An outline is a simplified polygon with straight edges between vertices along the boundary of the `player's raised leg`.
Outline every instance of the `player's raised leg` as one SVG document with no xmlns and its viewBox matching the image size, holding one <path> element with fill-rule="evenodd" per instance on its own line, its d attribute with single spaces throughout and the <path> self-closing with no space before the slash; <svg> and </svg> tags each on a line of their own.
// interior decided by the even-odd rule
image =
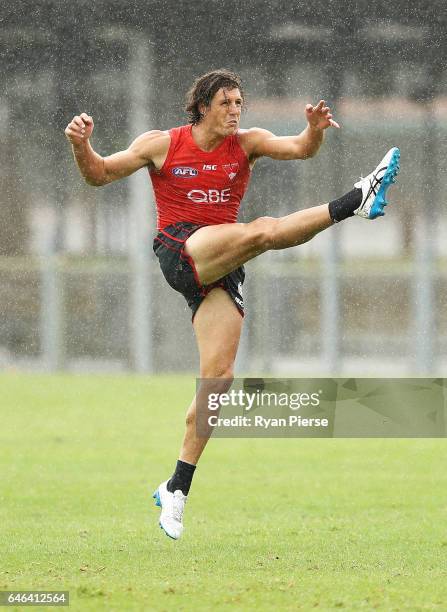
<svg viewBox="0 0 447 612">
<path fill-rule="evenodd" d="M 198 391 L 187 412 L 186 419 L 186 430 L 178 461 L 174 473 L 169 481 L 163 482 L 154 493 L 156 505 L 161 506 L 160 525 L 169 537 L 177 539 L 181 536 L 183 529 L 183 512 L 196 465 L 208 441 L 211 428 L 197 436 L 197 406 L 205 407 L 207 403 L 207 395 L 210 391 L 221 393 L 226 391 L 231 386 L 234 365 L 242 327 L 243 318 L 226 292 L 220 288 L 212 289 L 202 302 L 194 318 L 193 324 L 200 356 L 200 379 L 207 379 Z"/>
<path fill-rule="evenodd" d="M 261 217 L 249 223 L 226 224 L 203 227 L 189 237 L 186 243 L 186 250 L 194 262 L 199 279 L 204 284 L 212 283 L 258 255 L 269 250 L 289 248 L 307 242 L 318 233 L 336 223 L 354 215 L 370 219 L 385 215 L 383 209 L 387 205 L 386 196 L 387 189 L 394 182 L 399 169 L 400 150 L 395 147 L 389 151 L 373 171 L 354 185 L 354 189 L 343 196 L 326 204 L 296 212 L 281 218 Z"/>
</svg>

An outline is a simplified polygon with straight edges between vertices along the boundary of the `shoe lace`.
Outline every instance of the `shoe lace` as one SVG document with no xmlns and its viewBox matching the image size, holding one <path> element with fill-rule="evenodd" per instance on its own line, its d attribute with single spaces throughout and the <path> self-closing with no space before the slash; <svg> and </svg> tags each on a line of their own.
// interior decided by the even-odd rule
<svg viewBox="0 0 447 612">
<path fill-rule="evenodd" d="M 182 492 L 179 490 L 174 492 L 173 507 L 173 516 L 176 521 L 181 522 L 184 510 L 185 503 L 186 499 Z"/>
</svg>

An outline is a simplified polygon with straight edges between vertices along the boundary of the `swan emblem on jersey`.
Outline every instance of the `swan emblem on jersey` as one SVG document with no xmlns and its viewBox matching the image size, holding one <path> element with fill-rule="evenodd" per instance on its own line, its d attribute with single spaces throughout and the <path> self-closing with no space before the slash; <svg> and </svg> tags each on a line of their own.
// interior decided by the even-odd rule
<svg viewBox="0 0 447 612">
<path fill-rule="evenodd" d="M 233 180 L 236 176 L 238 172 L 239 168 L 239 164 L 237 162 L 235 163 L 227 164 L 223 165 L 223 168 L 227 175 L 229 176 L 230 180 Z"/>
</svg>

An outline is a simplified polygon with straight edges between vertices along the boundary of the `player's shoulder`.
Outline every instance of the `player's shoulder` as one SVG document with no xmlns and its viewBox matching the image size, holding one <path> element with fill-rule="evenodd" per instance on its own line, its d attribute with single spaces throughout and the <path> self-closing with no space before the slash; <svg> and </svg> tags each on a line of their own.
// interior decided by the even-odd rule
<svg viewBox="0 0 447 612">
<path fill-rule="evenodd" d="M 241 145 L 246 152 L 249 157 L 252 157 L 260 143 L 274 135 L 271 132 L 265 129 L 257 127 L 253 127 L 246 129 L 239 129 L 238 134 L 239 140 Z"/>
<path fill-rule="evenodd" d="M 151 130 L 143 133 L 134 140 L 132 147 L 142 152 L 160 153 L 164 150 L 168 150 L 170 145 L 170 135 L 168 130 Z"/>
<path fill-rule="evenodd" d="M 238 135 L 241 141 L 250 142 L 257 142 L 262 139 L 271 137 L 273 135 L 270 131 L 263 128 L 256 127 L 252 127 L 247 129 L 238 129 Z"/>
<path fill-rule="evenodd" d="M 270 136 L 272 132 L 263 128 L 253 127 L 251 128 L 239 128 L 238 133 L 239 138 L 259 138 L 265 136 Z"/>
<path fill-rule="evenodd" d="M 156 142 L 165 143 L 169 143 L 170 139 L 170 135 L 168 130 L 149 130 L 149 131 L 142 133 L 134 142 L 149 143 L 158 143 Z"/>
</svg>

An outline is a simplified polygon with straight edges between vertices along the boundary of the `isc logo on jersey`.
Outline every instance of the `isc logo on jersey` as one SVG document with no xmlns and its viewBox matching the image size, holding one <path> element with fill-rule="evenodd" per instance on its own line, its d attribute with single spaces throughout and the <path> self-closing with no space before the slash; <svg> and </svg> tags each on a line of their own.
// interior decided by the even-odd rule
<svg viewBox="0 0 447 612">
<path fill-rule="evenodd" d="M 175 177 L 188 178 L 196 177 L 198 174 L 198 170 L 194 168 L 188 167 L 175 167 L 171 170 Z"/>
</svg>

